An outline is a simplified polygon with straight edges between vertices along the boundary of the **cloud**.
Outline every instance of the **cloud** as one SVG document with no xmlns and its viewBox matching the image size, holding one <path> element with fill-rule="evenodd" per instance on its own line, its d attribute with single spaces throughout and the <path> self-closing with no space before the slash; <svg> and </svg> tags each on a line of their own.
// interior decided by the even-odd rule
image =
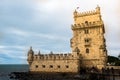
<svg viewBox="0 0 120 80">
<path fill-rule="evenodd" d="M 107 44 L 108 54 L 114 55 L 118 55 L 120 46 L 119 46 L 120 41 L 119 34 L 120 34 L 119 30 L 119 20 L 120 22 L 119 15 L 120 11 L 119 8 L 119 4 L 120 4 L 119 0 L 110 0 L 109 2 L 105 0 L 106 1 L 98 0 L 94 0 L 90 1 L 86 0 L 73 0 L 69 1 L 65 0 L 2 0 L 0 3 L 0 48 L 1 54 L 0 52 L 1 59 L 6 60 L 3 62 L 8 63 L 16 63 L 15 60 L 19 62 L 20 63 L 24 62 L 25 59 L 30 46 L 32 46 L 36 54 L 40 49 L 42 53 L 49 53 L 50 51 L 57 52 L 70 52 L 70 43 L 69 41 L 72 36 L 71 25 L 72 24 L 74 24 L 73 16 L 73 12 L 76 7 L 79 7 L 79 11 L 81 12 L 85 11 L 94 10 L 98 4 L 101 8 L 101 12 L 102 18 L 104 22 L 106 31 L 105 36 Z M 18 61 L 17 59 L 18 56 Z"/>
<path fill-rule="evenodd" d="M 9 34 L 16 34 L 18 36 L 28 36 L 28 33 L 24 31 L 17 29 L 13 27 L 14 28 L 10 28 L 6 30 L 5 31 Z"/>
<path fill-rule="evenodd" d="M 56 34 L 48 33 L 34 32 L 26 30 L 26 31 L 15 28 L 11 27 L 12 28 L 9 28 L 5 30 L 7 34 L 8 36 L 8 34 L 13 35 L 19 36 L 20 38 L 20 36 L 28 38 L 32 38 L 31 37 L 42 39 L 43 37 L 43 39 L 56 40 L 65 40 L 66 38 L 66 36 L 59 35 L 59 36 Z"/>
<path fill-rule="evenodd" d="M 1 51 L 0 55 L 2 58 L 7 59 L 19 59 L 17 60 L 22 59 L 24 59 L 24 61 L 27 57 L 27 55 L 22 52 L 25 51 L 23 47 L 21 51 L 21 47 L 13 46 L 4 46 L 4 49 L 2 46 L 2 50 L 0 47 L 0 53 Z"/>
</svg>

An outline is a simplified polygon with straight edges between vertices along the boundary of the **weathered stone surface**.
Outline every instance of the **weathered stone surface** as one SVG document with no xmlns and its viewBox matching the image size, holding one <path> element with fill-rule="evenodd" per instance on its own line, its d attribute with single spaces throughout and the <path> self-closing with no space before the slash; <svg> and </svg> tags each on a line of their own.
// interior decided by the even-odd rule
<svg viewBox="0 0 120 80">
<path fill-rule="evenodd" d="M 30 66 L 30 71 L 33 72 L 71 72 L 76 73 L 80 71 L 80 67 L 95 67 L 99 69 L 106 67 L 107 55 L 106 45 L 105 43 L 104 32 L 105 34 L 104 24 L 101 17 L 100 11 L 100 7 L 98 5 L 95 10 L 95 11 L 86 12 L 80 13 L 75 10 L 74 15 L 74 23 L 71 27 L 73 32 L 73 36 L 71 40 L 70 39 L 72 51 L 71 53 L 63 54 L 55 54 L 52 52 L 49 54 L 41 54 L 40 52 L 36 55 L 32 49 L 31 47 L 28 53 L 28 59 L 27 59 Z"/>
</svg>

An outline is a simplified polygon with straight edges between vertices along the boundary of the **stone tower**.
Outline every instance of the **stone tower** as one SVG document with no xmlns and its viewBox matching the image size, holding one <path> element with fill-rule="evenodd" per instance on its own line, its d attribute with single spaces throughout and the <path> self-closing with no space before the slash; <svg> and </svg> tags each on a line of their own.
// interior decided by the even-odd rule
<svg viewBox="0 0 120 80">
<path fill-rule="evenodd" d="M 81 57 L 82 55 L 81 61 L 81 65 L 84 67 L 97 67 L 98 69 L 102 69 L 101 68 L 106 66 L 107 57 L 107 53 L 105 41 L 104 35 L 105 31 L 104 24 L 101 18 L 100 9 L 100 8 L 98 5 L 94 11 L 83 12 L 81 13 L 75 10 L 74 13 L 74 25 L 71 26 L 73 32 L 73 36 L 71 40 L 71 44 L 72 52 L 74 52 L 78 47 Z"/>
</svg>

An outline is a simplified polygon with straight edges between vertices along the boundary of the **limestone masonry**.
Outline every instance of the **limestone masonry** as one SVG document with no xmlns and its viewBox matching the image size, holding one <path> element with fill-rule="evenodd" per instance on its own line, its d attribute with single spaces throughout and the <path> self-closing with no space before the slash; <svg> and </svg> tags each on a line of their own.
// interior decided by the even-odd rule
<svg viewBox="0 0 120 80">
<path fill-rule="evenodd" d="M 29 64 L 29 68 L 31 72 L 67 72 L 78 73 L 80 70 L 80 68 L 84 67 L 88 68 L 95 67 L 99 69 L 104 68 L 106 67 L 107 57 L 107 53 L 105 41 L 106 41 L 104 37 L 105 30 L 103 21 L 102 21 L 100 12 L 100 8 L 98 5 L 94 11 L 92 11 L 79 13 L 79 12 L 75 10 L 73 16 L 74 14 L 74 23 L 71 27 L 71 28 L 73 32 L 73 36 L 70 41 L 71 43 L 72 52 L 71 53 L 63 54 L 53 54 L 53 52 L 52 52 L 49 54 L 42 54 L 39 52 L 38 54 L 34 54 L 34 51 L 32 50 L 32 46 L 28 52 L 28 58 L 27 60 Z"/>
</svg>

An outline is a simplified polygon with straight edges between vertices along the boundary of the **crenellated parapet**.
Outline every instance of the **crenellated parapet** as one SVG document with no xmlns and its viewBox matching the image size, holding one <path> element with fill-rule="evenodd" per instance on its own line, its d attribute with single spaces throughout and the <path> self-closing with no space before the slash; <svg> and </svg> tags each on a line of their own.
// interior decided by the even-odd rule
<svg viewBox="0 0 120 80">
<path fill-rule="evenodd" d="M 98 14 L 100 14 L 100 7 L 98 5 L 95 10 L 83 12 L 79 12 L 75 10 L 74 13 L 74 18 L 79 17 L 88 16 Z"/>
<path fill-rule="evenodd" d="M 33 61 L 36 60 L 60 60 L 73 59 L 75 58 L 74 55 L 73 55 L 70 53 L 65 53 L 67 54 L 63 53 L 65 54 L 61 53 L 57 53 L 53 54 L 35 54 L 33 57 Z"/>
<path fill-rule="evenodd" d="M 37 61 L 42 60 L 64 60 L 71 59 L 75 59 L 76 57 L 74 54 L 70 53 L 53 53 L 52 51 L 48 54 L 41 54 L 39 50 L 38 54 L 34 54 L 34 50 L 33 52 L 32 47 L 30 47 L 30 50 L 28 52 L 28 59 L 27 59 L 29 63 L 32 63 L 34 61 L 39 60 Z M 75 53 L 77 53 L 76 51 Z"/>
<path fill-rule="evenodd" d="M 97 22 L 101 21 L 102 23 L 102 20 L 100 12 L 100 8 L 98 5 L 95 10 L 84 12 L 80 12 L 76 10 L 75 10 L 73 14 L 74 18 L 74 20 L 75 24 L 79 24 L 83 26 L 88 26 L 88 23 L 90 25 L 94 23 L 94 25 L 96 21 Z"/>
<path fill-rule="evenodd" d="M 78 17 L 87 16 L 98 14 L 100 14 L 100 13 L 95 11 L 94 9 L 93 11 L 83 12 L 77 12 L 77 10 L 75 14 L 74 12 L 74 18 Z"/>
</svg>

